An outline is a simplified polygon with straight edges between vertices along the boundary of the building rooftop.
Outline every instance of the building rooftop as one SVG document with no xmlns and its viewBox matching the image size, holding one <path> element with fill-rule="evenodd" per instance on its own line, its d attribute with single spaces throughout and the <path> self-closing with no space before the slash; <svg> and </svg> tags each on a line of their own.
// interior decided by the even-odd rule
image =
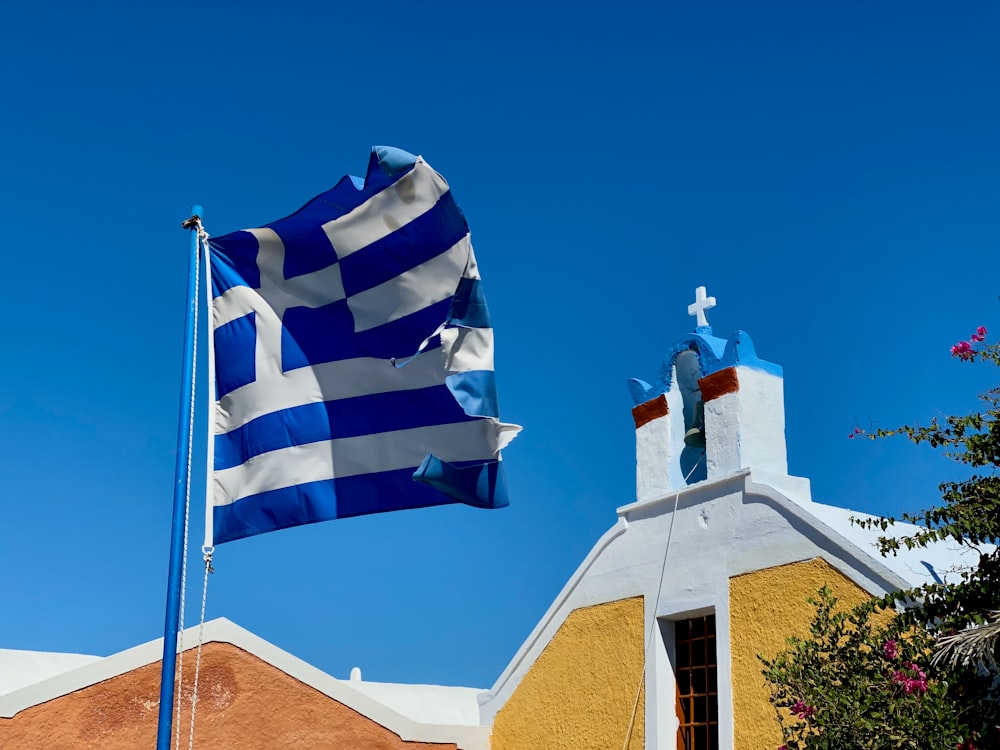
<svg viewBox="0 0 1000 750">
<path fill-rule="evenodd" d="M 73 670 L 84 665 L 99 661 L 102 657 L 90 655 L 5 649 L 0 649 L 0 696 Z"/>
</svg>

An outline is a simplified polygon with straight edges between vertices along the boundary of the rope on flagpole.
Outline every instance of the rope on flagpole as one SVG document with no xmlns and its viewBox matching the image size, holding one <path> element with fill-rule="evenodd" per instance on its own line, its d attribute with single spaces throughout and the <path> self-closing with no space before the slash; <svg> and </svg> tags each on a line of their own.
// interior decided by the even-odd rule
<svg viewBox="0 0 1000 750">
<path fill-rule="evenodd" d="M 185 509 L 183 529 L 183 544 L 181 574 L 181 593 L 179 605 L 179 620 L 180 624 L 177 647 L 178 658 L 175 672 L 176 696 L 176 728 L 180 727 L 183 696 L 183 663 L 188 549 L 190 524 L 191 474 L 193 451 L 193 436 L 196 393 L 199 317 L 198 306 L 194 306 L 194 336 L 192 344 L 192 368 L 189 386 L 190 397 L 188 407 L 188 450 L 186 456 Z M 196 230 L 200 246 L 208 243 L 208 233 L 204 230 L 199 216 L 193 216 L 182 224 L 183 228 Z M 197 686 L 207 587 L 207 571 L 205 589 L 203 593 L 201 623 L 195 671 L 194 686 L 196 692 Z M 194 271 L 196 289 L 200 282 L 200 263 L 196 263 Z M 195 693 L 192 697 L 191 740 L 193 744 L 194 709 Z M 180 731 L 175 731 L 175 749 L 180 750 Z M 209 557 L 206 561 L 206 571 L 210 568 Z"/>
<path fill-rule="evenodd" d="M 679 503 L 679 497 L 681 493 L 680 487 L 675 496 L 674 506 L 668 530 L 659 580 L 656 593 L 656 597 L 652 611 L 651 624 L 643 655 L 643 668 L 640 675 L 635 698 L 626 732 L 622 750 L 627 750 L 632 736 L 639 701 L 646 672 L 646 665 L 657 622 L 656 614 L 662 592 L 662 585 L 666 570 L 667 557 Z M 704 452 L 697 460 L 683 480 L 685 484 L 704 457 Z"/>
<path fill-rule="evenodd" d="M 201 242 L 203 273 L 205 277 L 204 292 L 204 302 L 207 316 L 206 323 L 207 336 L 205 344 L 206 374 L 203 397 L 208 415 L 205 426 L 206 449 L 205 454 L 205 507 L 203 553 L 209 548 L 214 548 L 214 450 L 215 422 L 217 417 L 214 336 L 214 306 L 212 276 L 211 248 L 207 232 L 205 232 Z"/>
<path fill-rule="evenodd" d="M 188 448 L 186 456 L 185 507 L 183 529 L 183 545 L 181 571 L 181 589 L 179 607 L 179 625 L 177 648 L 178 657 L 175 671 L 176 697 L 175 695 L 176 726 L 180 728 L 182 701 L 184 636 L 188 549 L 190 518 L 191 478 L 196 388 L 198 344 L 199 305 L 194 305 L 194 311 L 191 378 L 189 385 L 190 397 L 188 407 Z M 195 215 L 182 223 L 182 228 L 196 230 L 199 244 L 207 241 L 208 236 L 202 226 L 200 217 Z M 196 263 L 194 270 L 194 286 L 198 290 L 200 282 L 200 263 Z M 180 733 L 175 731 L 175 748 L 180 749 Z"/>
<path fill-rule="evenodd" d="M 212 561 L 215 547 L 206 546 L 202 548 L 204 563 L 204 575 L 198 638 L 191 703 L 191 711 L 189 735 L 189 750 L 194 750 L 195 717 L 198 698 L 198 692 L 202 651 L 204 639 L 204 631 L 207 596 L 207 591 L 209 575 L 214 572 Z"/>
<path fill-rule="evenodd" d="M 212 561 L 215 547 L 206 545 L 202 547 L 204 566 L 203 586 L 194 672 L 191 699 L 189 734 L 188 750 L 193 750 L 194 742 L 196 708 L 198 700 L 198 692 L 200 677 L 200 669 L 204 636 L 204 628 L 206 611 L 208 579 L 210 574 L 214 572 Z M 208 244 L 209 235 L 201 224 L 200 219 L 195 218 L 194 228 L 196 228 L 201 249 L 207 254 L 209 250 Z M 188 534 L 188 521 L 190 509 L 190 486 L 188 486 L 185 514 L 185 563 L 186 561 Z M 180 746 L 180 702 L 178 699 L 178 719 L 176 737 L 176 746 L 178 750 Z M 181 611 L 183 614 L 185 597 L 181 598 Z M 191 393 L 194 394 L 194 384 L 192 383 Z M 188 475 L 190 485 L 190 465 Z M 192 406 L 194 399 L 192 395 Z"/>
</svg>

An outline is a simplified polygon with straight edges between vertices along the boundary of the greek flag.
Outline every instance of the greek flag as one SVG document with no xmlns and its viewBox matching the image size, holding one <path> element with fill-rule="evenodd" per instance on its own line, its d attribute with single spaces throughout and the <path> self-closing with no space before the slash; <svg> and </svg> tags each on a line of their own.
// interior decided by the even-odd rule
<svg viewBox="0 0 1000 750">
<path fill-rule="evenodd" d="M 211 240 L 210 252 L 215 386 L 211 534 L 215 544 L 301 524 L 365 514 L 459 502 L 488 509 L 508 505 L 500 452 L 521 428 L 500 422 L 493 370 L 493 333 L 466 222 L 445 181 L 423 159 L 394 148 L 375 147 L 364 180 L 349 176 L 287 218 Z"/>
</svg>

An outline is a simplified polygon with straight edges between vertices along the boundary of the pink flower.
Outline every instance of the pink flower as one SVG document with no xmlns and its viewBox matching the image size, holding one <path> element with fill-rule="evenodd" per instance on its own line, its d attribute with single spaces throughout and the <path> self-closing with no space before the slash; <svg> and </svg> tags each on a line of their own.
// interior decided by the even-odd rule
<svg viewBox="0 0 1000 750">
<path fill-rule="evenodd" d="M 926 675 L 917 665 L 911 662 L 905 662 L 904 667 L 909 671 L 897 670 L 893 672 L 892 681 L 901 686 L 905 694 L 922 693 L 927 691 L 928 687 L 928 683 Z"/>
<path fill-rule="evenodd" d="M 971 358 L 973 354 L 973 350 L 969 341 L 960 341 L 951 347 L 951 352 L 952 356 L 965 360 Z"/>
<path fill-rule="evenodd" d="M 806 704 L 801 700 L 797 700 L 791 707 L 791 712 L 798 717 L 803 719 L 811 717 L 815 712 L 815 708 Z"/>
<path fill-rule="evenodd" d="M 897 643 L 895 640 L 890 639 L 884 644 L 883 649 L 884 656 L 888 659 L 893 660 L 897 658 L 899 654 Z"/>
<path fill-rule="evenodd" d="M 860 428 L 856 427 L 848 436 L 849 439 L 853 439 L 857 436 L 863 434 L 863 432 Z"/>
<path fill-rule="evenodd" d="M 985 338 L 988 332 L 985 326 L 978 326 L 976 333 L 981 337 Z"/>
</svg>

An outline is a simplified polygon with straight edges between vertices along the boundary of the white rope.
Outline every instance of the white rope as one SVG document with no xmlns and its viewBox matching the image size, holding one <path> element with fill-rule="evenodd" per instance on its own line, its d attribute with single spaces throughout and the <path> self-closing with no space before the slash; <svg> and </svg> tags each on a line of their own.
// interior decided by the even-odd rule
<svg viewBox="0 0 1000 750">
<path fill-rule="evenodd" d="M 667 536 L 657 590 L 656 597 L 652 611 L 651 623 L 645 646 L 643 658 L 643 668 L 641 672 L 622 750 L 627 750 L 633 731 L 638 704 L 644 682 L 649 653 L 657 623 L 656 614 L 662 592 L 662 585 L 665 573 L 668 552 L 678 508 L 681 489 L 677 490 Z M 685 484 L 706 454 L 702 454 L 683 480 Z"/>
<path fill-rule="evenodd" d="M 205 425 L 206 450 L 205 455 L 205 506 L 203 551 L 214 545 L 214 535 L 213 498 L 215 489 L 214 476 L 214 426 L 216 407 L 216 389 L 214 339 L 214 318 L 211 273 L 211 251 L 207 231 L 203 238 L 203 272 L 205 276 L 204 293 L 205 307 L 207 316 L 206 323 L 207 338 L 205 343 L 206 375 L 203 385 L 203 398 L 208 414 Z"/>
<path fill-rule="evenodd" d="M 188 436 L 186 462 L 185 511 L 184 519 L 180 601 L 179 606 L 179 629 L 176 647 L 178 655 L 175 674 L 176 714 L 175 728 L 180 727 L 182 700 L 183 674 L 183 641 L 185 614 L 187 559 L 189 533 L 192 461 L 197 369 L 199 306 L 196 296 L 194 304 L 191 378 L 189 388 Z M 207 235 L 201 225 L 200 217 L 194 216 L 190 221 L 198 236 L 199 250 L 203 241 L 207 241 Z M 200 287 L 200 276 L 201 264 L 199 251 L 194 270 L 194 286 L 196 295 Z M 179 750 L 180 737 L 179 732 L 175 730 L 175 748 Z"/>
<path fill-rule="evenodd" d="M 191 704 L 191 711 L 189 737 L 189 750 L 193 750 L 195 726 L 195 716 L 198 697 L 201 658 L 204 639 L 204 630 L 207 596 L 208 579 L 210 574 L 214 572 L 212 561 L 214 547 L 202 547 L 203 557 L 205 566 L 198 639 Z"/>
<path fill-rule="evenodd" d="M 189 733 L 189 750 L 193 750 L 194 740 L 196 708 L 198 700 L 198 692 L 200 677 L 200 668 L 203 644 L 207 597 L 208 577 L 213 572 L 212 561 L 214 547 L 206 545 L 202 547 L 204 566 L 203 586 L 196 654 L 193 679 Z M 209 251 L 208 241 L 209 235 L 198 221 L 197 225 L 198 237 L 201 249 L 207 255 Z M 180 734 L 180 712 L 178 709 L 178 730 L 176 734 L 176 746 L 179 750 Z M 185 528 L 185 560 L 187 552 L 187 518 Z M 187 508 L 191 507 L 189 490 Z M 197 326 L 197 315 L 195 320 Z"/>
</svg>

